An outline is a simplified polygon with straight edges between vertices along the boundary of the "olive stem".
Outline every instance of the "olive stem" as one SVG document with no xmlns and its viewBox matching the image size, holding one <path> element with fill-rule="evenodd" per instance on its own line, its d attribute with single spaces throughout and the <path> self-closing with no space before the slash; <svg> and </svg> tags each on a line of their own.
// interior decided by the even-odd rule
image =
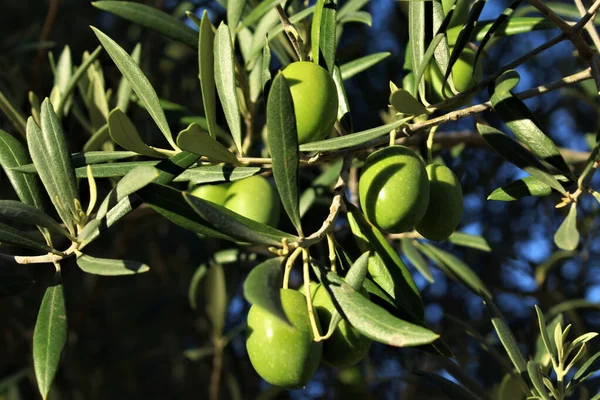
<svg viewBox="0 0 600 400">
<path fill-rule="evenodd" d="M 296 29 L 294 25 L 290 22 L 285 12 L 279 3 L 278 5 L 277 3 L 276 8 L 283 26 L 284 30 L 294 49 L 298 57 L 299 61 L 304 61 L 303 41 Z"/>
<path fill-rule="evenodd" d="M 287 261 L 285 266 L 283 282 L 283 289 L 288 289 L 289 283 L 289 278 L 291 270 L 295 261 L 300 254 L 301 252 L 301 248 L 298 248 L 294 250 L 294 251 L 290 256 Z"/>
<path fill-rule="evenodd" d="M 64 259 L 73 255 L 77 250 L 80 244 L 73 242 L 69 248 L 64 251 L 62 255 L 51 253 L 45 255 L 35 256 L 13 256 L 15 262 L 22 264 L 57 263 Z"/>
<path fill-rule="evenodd" d="M 330 267 L 333 272 L 336 272 L 337 268 L 336 267 L 336 263 L 335 244 L 333 234 L 330 232 L 327 233 L 328 248 Z"/>
<path fill-rule="evenodd" d="M 215 337 L 213 340 L 214 353 L 213 356 L 213 364 L 211 373 L 211 377 L 209 390 L 210 394 L 210 400 L 218 400 L 219 396 L 219 386 L 221 377 L 224 345 L 222 337 Z"/>
<path fill-rule="evenodd" d="M 600 36 L 593 23 L 588 22 L 584 27 L 587 31 L 591 38 L 597 50 L 600 50 Z M 574 0 L 575 3 L 582 17 L 586 16 L 587 11 L 581 0 Z"/>
<path fill-rule="evenodd" d="M 432 128 L 429 133 L 427 141 L 427 164 L 431 164 L 433 157 L 432 158 L 433 150 L 433 146 L 434 136 L 439 126 L 440 125 L 432 127 Z"/>
<path fill-rule="evenodd" d="M 310 290 L 309 260 L 310 257 L 307 249 L 301 249 L 303 257 L 303 271 L 304 287 L 306 295 L 307 310 L 315 342 L 319 342 L 324 339 L 319 332 L 319 328 L 317 324 L 312 302 L 312 298 Z"/>
</svg>

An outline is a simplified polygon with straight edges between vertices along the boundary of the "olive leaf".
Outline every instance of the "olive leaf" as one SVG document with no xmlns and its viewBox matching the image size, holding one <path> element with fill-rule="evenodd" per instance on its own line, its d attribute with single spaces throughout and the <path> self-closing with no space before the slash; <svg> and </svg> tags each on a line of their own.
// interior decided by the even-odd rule
<svg viewBox="0 0 600 400">
<path fill-rule="evenodd" d="M 294 105 L 289 85 L 283 74 L 279 73 L 275 78 L 271 87 L 267 103 L 267 114 L 268 144 L 272 159 L 273 176 L 284 208 L 299 235 L 303 236 L 299 208 L 298 185 L 299 161 L 298 138 L 294 113 Z"/>
<path fill-rule="evenodd" d="M 140 262 L 128 260 L 122 260 L 99 258 L 84 254 L 81 254 L 77 256 L 76 262 L 79 268 L 85 272 L 91 274 L 107 276 L 116 276 L 137 274 L 149 271 L 149 267 L 147 265 Z"/>
<path fill-rule="evenodd" d="M 412 239 L 405 237 L 401 239 L 401 243 L 402 251 L 407 258 L 415 267 L 430 283 L 434 283 L 434 279 L 428 264 L 412 243 Z"/>
<path fill-rule="evenodd" d="M 235 70 L 234 54 L 230 32 L 226 24 L 221 23 L 216 33 L 214 41 L 214 77 L 218 94 L 229 128 L 238 151 L 242 152 L 241 134 L 241 124 L 240 109 L 237 96 Z"/>
<path fill-rule="evenodd" d="M 331 271 L 327 271 L 317 266 L 314 270 L 332 299 L 335 307 L 356 330 L 373 340 L 389 345 L 397 347 L 417 346 L 432 343 L 440 336 L 426 328 L 400 319 L 394 316 L 381 307 L 373 303 L 359 292 L 355 290 L 342 278 Z"/>
<path fill-rule="evenodd" d="M 208 270 L 204 279 L 204 284 L 205 306 L 206 312 L 212 324 L 214 337 L 219 337 L 222 335 L 225 324 L 225 319 L 228 305 L 227 296 L 225 275 L 222 264 L 213 264 Z"/>
<path fill-rule="evenodd" d="M 482 251 L 491 252 L 492 250 L 489 244 L 485 238 L 481 236 L 477 235 L 472 235 L 456 231 L 451 234 L 451 235 L 447 240 L 456 245 L 477 249 Z"/>
<path fill-rule="evenodd" d="M 336 21 L 337 1 L 333 0 L 317 0 L 311 27 L 311 42 L 313 61 L 328 70 L 332 75 L 336 57 L 336 47 L 337 43 L 336 36 Z"/>
<path fill-rule="evenodd" d="M 407 91 L 401 88 L 399 88 L 392 92 L 389 98 L 389 101 L 392 107 L 398 112 L 409 115 L 417 115 L 426 114 L 430 113 L 426 107 L 424 106 Z"/>
<path fill-rule="evenodd" d="M 104 0 L 90 3 L 95 7 L 108 12 L 145 27 L 157 30 L 166 36 L 195 48 L 197 45 L 197 39 L 195 31 L 178 19 L 153 7 L 139 3 L 123 1 L 110 1 Z"/>
<path fill-rule="evenodd" d="M 64 296 L 62 283 L 60 279 L 60 275 L 57 272 L 56 283 L 46 289 L 38 314 L 33 335 L 33 363 L 39 391 L 43 399 L 47 399 L 49 391 L 59 366 L 60 357 L 67 340 L 67 321 L 66 317 Z"/>
<path fill-rule="evenodd" d="M 283 280 L 283 275 L 282 273 L 284 257 L 277 257 L 266 260 L 252 269 L 245 281 L 243 287 L 243 292 L 244 296 L 249 303 L 253 305 L 261 308 L 287 324 L 291 325 L 284 311 L 283 306 L 281 301 L 280 290 Z"/>
<path fill-rule="evenodd" d="M 508 201 L 513 201 L 529 196 L 541 197 L 550 195 L 553 192 L 551 187 L 532 176 L 531 176 L 516 180 L 494 190 L 487 198 L 487 200 Z"/>
<path fill-rule="evenodd" d="M 579 242 L 580 236 L 579 232 L 577 229 L 577 212 L 576 203 L 572 203 L 566 217 L 554 235 L 554 242 L 560 249 L 572 251 L 576 249 Z"/>
<path fill-rule="evenodd" d="M 108 127 L 111 138 L 119 145 L 125 149 L 145 156 L 164 158 L 166 156 L 150 147 L 142 140 L 135 126 L 123 111 L 115 107 L 108 115 Z"/>
<path fill-rule="evenodd" d="M 122 77 L 119 83 L 117 91 L 117 97 L 116 108 L 120 110 L 126 114 L 131 100 L 132 92 L 132 87 L 127 78 Z M 139 65 L 141 56 L 141 44 L 138 42 L 131 53 L 131 57 L 134 62 Z"/>
<path fill-rule="evenodd" d="M 378 53 L 370 54 L 357 59 L 351 61 L 341 65 L 340 68 L 342 80 L 346 80 L 349 79 L 357 74 L 366 70 L 382 61 L 392 55 L 388 52 L 380 52 Z"/>
<path fill-rule="evenodd" d="M 207 127 L 202 129 L 207 129 L 212 138 L 216 138 L 216 132 L 218 128 L 216 120 L 216 106 L 214 56 L 214 35 L 212 25 L 208 16 L 208 12 L 204 11 L 201 21 L 199 30 L 198 45 L 199 49 L 198 54 L 199 76 L 203 104 L 206 117 Z"/>
<path fill-rule="evenodd" d="M 340 67 L 336 64 L 334 68 L 333 74 L 333 78 L 337 91 L 338 103 L 337 118 L 342 128 L 343 132 L 350 133 L 350 134 L 354 131 L 352 117 L 350 111 L 350 107 L 348 98 L 344 87 L 343 80 L 341 73 Z"/>
<path fill-rule="evenodd" d="M 28 176 L 18 172 L 13 169 L 28 164 L 30 161 L 29 156 L 25 147 L 16 138 L 4 131 L 0 129 L 0 165 L 20 200 L 24 203 L 39 209 L 44 209 L 41 194 L 41 189 L 38 179 L 34 176 Z M 35 172 L 35 167 L 31 165 Z"/>
<path fill-rule="evenodd" d="M 471 392 L 467 389 L 461 386 L 456 383 L 434 373 L 429 372 L 425 371 L 415 371 L 414 374 L 418 375 L 436 386 L 451 400 L 480 400 L 482 399 Z"/>
<path fill-rule="evenodd" d="M 195 124 L 191 124 L 184 130 L 180 132 L 177 138 L 177 143 L 180 148 L 187 151 L 210 158 L 212 160 L 226 162 L 232 164 L 238 164 L 238 160 L 236 156 L 230 152 L 230 151 Z"/>
<path fill-rule="evenodd" d="M 60 234 L 69 239 L 73 239 L 69 232 L 53 219 L 40 209 L 22 202 L 11 200 L 0 200 L 0 219 L 7 219 L 22 223 L 34 225 L 45 228 L 53 232 Z"/>
</svg>

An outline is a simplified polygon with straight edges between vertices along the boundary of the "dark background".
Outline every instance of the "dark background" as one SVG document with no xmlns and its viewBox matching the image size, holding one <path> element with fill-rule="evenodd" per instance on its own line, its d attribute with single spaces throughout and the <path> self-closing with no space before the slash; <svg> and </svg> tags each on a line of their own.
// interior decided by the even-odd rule
<svg viewBox="0 0 600 400">
<path fill-rule="evenodd" d="M 64 264 L 63 273 L 70 336 L 51 396 L 55 399 L 162 398 L 207 398 L 212 361 L 210 356 L 193 361 L 186 357 L 186 351 L 211 347 L 210 324 L 201 305 L 198 312 L 191 309 L 187 297 L 189 281 L 196 268 L 218 250 L 232 245 L 201 239 L 143 208 L 127 217 L 89 248 L 92 255 L 145 261 L 153 269 L 141 276 L 113 278 L 83 274 L 71 261 Z M 533 304 L 546 310 L 566 299 L 586 299 L 597 305 L 568 315 L 576 333 L 600 329 L 600 306 L 598 203 L 582 200 L 579 214 L 583 240 L 577 253 L 555 264 L 544 287 L 536 284 L 533 271 L 557 250 L 551 239 L 566 212 L 553 208 L 559 200 L 555 195 L 539 199 L 531 198 L 511 203 L 487 202 L 486 197 L 493 189 L 524 175 L 521 171 L 503 162 L 494 152 L 476 143 L 453 155 L 444 150 L 443 159 L 460 176 L 465 196 L 465 213 L 459 230 L 484 236 L 495 250 L 490 253 L 440 243 L 464 260 L 490 288 L 527 355 L 533 355 L 537 328 Z M 91 51 L 99 44 L 89 26 L 95 25 L 129 51 L 139 41 L 142 45 L 142 68 L 161 97 L 186 107 L 189 114 L 201 114 L 202 105 L 197 77 L 197 56 L 192 50 L 148 30 L 99 11 L 83 0 L 61 0 L 53 17 L 48 0 L 4 0 L 0 7 L 0 89 L 28 114 L 27 92 L 32 89 L 41 99 L 49 95 L 53 81 L 46 54 L 48 49 L 57 56 L 67 43 L 71 48 L 75 65 L 80 63 L 82 51 Z M 323 366 L 305 391 L 277 391 L 260 381 L 245 355 L 244 338 L 240 333 L 225 350 L 221 398 L 273 398 L 338 398 L 435 399 L 444 397 L 440 391 L 410 373 L 414 369 L 423 369 L 449 376 L 435 359 L 415 350 L 373 345 L 368 359 L 353 370 L 341 372 Z M 345 82 L 356 131 L 383 124 L 379 113 L 387 109 L 390 80 L 401 85 L 405 43 L 408 39 L 407 22 L 401 3 L 391 0 L 373 0 L 364 8 L 373 14 L 373 27 L 348 23 L 338 49 L 340 64 L 373 52 L 390 51 L 391 58 Z M 430 285 L 413 269 L 415 278 L 422 291 L 428 320 L 451 346 L 467 373 L 490 390 L 504 375 L 497 362 L 478 346 L 460 327 L 443 316 L 449 314 L 470 323 L 502 353 L 481 300 L 433 266 L 436 282 Z M 20 295 L 0 298 L 0 378 L 23 372 L 25 377 L 16 384 L 22 399 L 38 398 L 31 366 L 31 344 L 35 319 L 44 290 L 51 280 L 53 269 L 50 265 L 16 266 L 0 261 L 3 270 L 31 276 L 35 283 Z M 598 102 L 585 97 L 587 92 L 579 86 L 526 101 L 559 146 L 578 151 L 589 151 L 584 134 L 598 131 Z M 566 41 L 518 68 L 522 77 L 521 90 L 553 81 L 585 68 L 572 55 L 574 48 Z M 555 30 L 505 38 L 489 51 L 485 64 L 487 74 L 559 33 Z M 241 297 L 241 283 L 254 262 L 241 262 L 225 266 L 230 299 L 226 330 L 242 325 L 249 306 Z M 217 2 L 150 0 L 144 2 L 185 19 L 185 9 L 200 15 L 207 8 L 215 26 L 226 14 Z M 64 122 L 73 152 L 79 151 L 88 136 L 71 117 Z M 116 88 L 121 76 L 106 54 L 100 55 L 108 87 Z M 158 132 L 142 108 L 132 105 L 129 112 L 139 129 Z M 441 126 L 440 132 L 474 131 L 473 118 Z M 316 230 L 327 210 L 326 204 L 313 209 L 305 231 Z M 482 19 L 496 17 L 509 2 L 489 0 Z M 15 198 L 6 179 L 0 175 L 1 198 Z M 498 128 L 505 129 L 495 115 L 488 113 L 480 116 Z M 303 171 L 302 182 L 305 186 L 319 171 Z M 0 115 L 0 128 L 13 132 L 10 123 Z M 178 111 L 166 115 L 178 129 Z M 485 90 L 474 101 L 487 101 Z M 341 230 L 338 239 L 352 244 Z M 592 343 L 592 355 L 599 347 Z"/>
</svg>

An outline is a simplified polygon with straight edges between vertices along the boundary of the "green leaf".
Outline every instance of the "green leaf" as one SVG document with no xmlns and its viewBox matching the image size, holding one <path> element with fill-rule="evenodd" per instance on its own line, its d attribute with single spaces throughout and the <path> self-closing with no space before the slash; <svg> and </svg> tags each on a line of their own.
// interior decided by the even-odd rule
<svg viewBox="0 0 600 400">
<path fill-rule="evenodd" d="M 50 98 L 53 105 L 66 104 L 66 97 L 68 97 L 66 91 L 73 71 L 73 67 L 71 53 L 69 46 L 67 45 L 60 54 L 54 75 L 54 87 L 51 93 Z M 62 100 L 64 96 L 65 100 Z"/>
<path fill-rule="evenodd" d="M 198 62 L 199 66 L 199 77 L 202 95 L 202 99 L 207 122 L 207 126 L 202 128 L 208 130 L 209 134 L 216 139 L 216 132 L 218 128 L 216 120 L 217 113 L 216 108 L 215 79 L 214 56 L 214 35 L 212 26 L 207 11 L 204 11 L 202 18 L 200 27 L 199 40 Z"/>
<path fill-rule="evenodd" d="M 124 1 L 104 1 L 91 2 L 93 6 L 145 27 L 157 30 L 166 36 L 195 48 L 197 45 L 197 39 L 196 32 L 178 19 L 155 8 L 143 4 Z"/>
<path fill-rule="evenodd" d="M 105 124 L 95 131 L 92 135 L 84 145 L 82 150 L 85 152 L 95 151 L 101 149 L 106 142 L 110 140 L 110 135 L 109 131 L 108 124 Z"/>
<path fill-rule="evenodd" d="M 284 208 L 299 235 L 303 236 L 299 207 L 298 188 L 299 158 L 298 141 L 293 101 L 288 83 L 283 74 L 279 73 L 275 78 L 269 93 L 266 110 L 267 114 L 268 146 L 271 153 L 273 174 L 278 191 Z"/>
<path fill-rule="evenodd" d="M 342 128 L 342 132 L 353 133 L 353 124 L 351 115 L 349 102 L 346 93 L 341 74 L 340 68 L 336 65 L 335 65 L 333 73 L 333 79 L 336 86 L 338 101 L 338 105 L 337 118 Z"/>
<path fill-rule="evenodd" d="M 260 167 L 235 167 L 227 165 L 217 165 L 213 166 L 204 166 L 188 169 L 179 176 L 175 181 L 188 181 L 194 185 L 219 182 L 231 182 L 253 176 L 263 171 Z"/>
<path fill-rule="evenodd" d="M 502 132 L 489 126 L 477 124 L 477 128 L 479 132 L 489 145 L 501 156 L 505 159 L 528 173 L 540 181 L 546 184 L 564 195 L 566 191 L 554 176 L 550 174 L 543 164 L 532 154 L 517 142 Z"/>
<path fill-rule="evenodd" d="M 262 89 L 266 97 L 268 97 L 268 91 L 270 87 L 271 79 L 272 78 L 270 70 L 271 60 L 271 49 L 270 49 L 268 37 L 266 37 L 262 55 L 262 64 L 261 85 Z"/>
<path fill-rule="evenodd" d="M 572 383 L 575 384 L 582 382 L 588 378 L 596 374 L 596 373 L 600 367 L 600 352 L 597 352 L 584 363 L 578 370 L 573 377 Z"/>
<path fill-rule="evenodd" d="M 543 382 L 543 377 L 541 369 L 539 365 L 535 361 L 529 360 L 527 363 L 527 368 L 529 376 L 532 382 L 535 389 L 542 399 L 547 400 L 551 400 L 551 399 L 547 392 Z"/>
<path fill-rule="evenodd" d="M 25 137 L 26 135 L 26 125 L 25 118 L 12 103 L 5 95 L 1 90 L 0 93 L 0 110 L 13 124 L 17 131 Z"/>
<path fill-rule="evenodd" d="M 540 30 L 557 29 L 556 25 L 551 21 L 545 18 L 535 17 L 523 17 L 521 18 L 512 18 L 499 30 L 495 32 L 495 36 L 511 36 L 530 32 Z M 476 41 L 482 41 L 490 29 L 493 25 L 494 21 L 490 20 L 484 20 L 480 21 L 477 21 L 472 33 L 471 40 Z M 462 26 L 457 26 L 447 30 L 448 44 L 453 45 L 457 42 L 457 39 L 462 28 Z"/>
<path fill-rule="evenodd" d="M 395 249 L 393 249 L 379 230 L 368 222 L 365 216 L 348 201 L 346 205 L 348 211 L 347 215 L 350 226 L 362 252 L 372 248 L 377 253 L 371 259 L 369 266 L 369 272 L 375 282 L 383 288 L 395 301 L 397 307 L 411 315 L 417 321 L 422 321 L 424 313 L 423 304 L 418 290 L 410 273 L 398 255 Z"/>
<path fill-rule="evenodd" d="M 30 153 L 41 180 L 60 217 L 66 225 L 69 231 L 73 233 L 75 223 L 79 217 L 75 202 L 79 201 L 75 175 L 71 163 L 68 145 L 61 123 L 58 119 L 50 102 L 47 98 L 42 104 L 41 111 L 41 130 L 30 116 L 27 126 L 27 139 Z"/>
<path fill-rule="evenodd" d="M 60 277 L 57 272 L 57 282 L 46 290 L 40 307 L 35 326 L 33 337 L 33 356 L 34 368 L 40 394 L 44 400 L 47 399 L 49 391 L 59 366 L 60 356 L 67 340 L 67 323 L 62 282 L 60 282 Z"/>
<path fill-rule="evenodd" d="M 196 270 L 191 278 L 190 283 L 188 290 L 188 299 L 190 306 L 193 310 L 197 310 L 197 299 L 199 294 L 200 284 L 207 273 L 208 269 L 206 264 L 201 264 Z"/>
<path fill-rule="evenodd" d="M 282 273 L 284 257 L 276 257 L 263 262 L 252 269 L 245 281 L 243 287 L 243 293 L 246 300 L 251 304 L 261 308 L 278 318 L 285 323 L 290 324 L 282 305 L 280 294 L 280 290 L 283 280 L 283 275 Z"/>
<path fill-rule="evenodd" d="M 246 0 L 229 0 L 227 3 L 227 23 L 230 28 L 232 37 L 235 38 L 236 30 L 244 11 L 246 4 Z"/>
<path fill-rule="evenodd" d="M 434 279 L 428 264 L 426 260 L 425 260 L 414 246 L 410 238 L 405 237 L 401 239 L 402 252 L 415 267 L 430 283 L 434 283 Z"/>
<path fill-rule="evenodd" d="M 309 152 L 320 151 L 322 152 L 327 151 L 338 150 L 361 145 L 389 134 L 392 130 L 397 129 L 404 125 L 406 125 L 408 120 L 413 118 L 412 117 L 403 119 L 381 126 L 367 130 L 343 136 L 304 144 L 300 145 L 300 151 Z"/>
<path fill-rule="evenodd" d="M 548 329 L 550 327 L 546 325 L 545 318 L 540 308 L 535 304 L 535 309 L 538 319 L 538 325 L 540 332 L 540 338 L 543 344 L 550 359 L 556 361 L 557 353 L 556 348 L 554 342 L 550 340 Z M 556 323 L 552 327 L 553 329 L 556 325 Z M 539 360 L 543 359 L 543 357 Z M 552 321 L 557 322 L 559 321 Z"/>
<path fill-rule="evenodd" d="M 113 276 L 130 275 L 142 273 L 149 271 L 149 267 L 145 264 L 135 261 L 98 258 L 84 254 L 78 255 L 76 262 L 79 268 L 85 272 L 91 274 L 107 276 Z"/>
<path fill-rule="evenodd" d="M 38 251 L 42 253 L 51 253 L 59 255 L 64 255 L 59 251 L 54 249 L 44 244 L 34 240 L 19 230 L 0 222 L 0 243 L 6 244 L 10 244 Z"/>
<path fill-rule="evenodd" d="M 337 4 L 336 0 L 317 0 L 311 27 L 311 41 L 313 61 L 328 70 L 332 75 L 336 57 L 336 47 L 337 43 L 336 36 L 336 18 Z"/>
<path fill-rule="evenodd" d="M 124 113 L 126 114 L 131 100 L 133 89 L 127 78 L 122 77 L 119 83 L 117 94 L 117 98 L 116 107 Z M 139 42 L 134 48 L 131 54 L 131 57 L 134 62 L 139 65 L 141 56 L 141 45 Z"/>
<path fill-rule="evenodd" d="M 391 93 L 389 98 L 389 102 L 394 109 L 398 112 L 408 115 L 413 115 L 415 116 L 423 114 L 429 114 L 429 112 L 425 106 L 424 106 L 407 91 L 403 89 L 399 88 Z"/>
<path fill-rule="evenodd" d="M 136 94 L 159 128 L 173 148 L 177 149 L 164 112 L 160 105 L 158 97 L 152 86 L 140 68 L 127 52 L 120 47 L 117 43 L 105 34 L 96 28 L 92 27 L 94 32 L 105 49 L 117 67 L 123 75 L 128 80 Z M 194 43 L 197 40 L 194 33 Z"/>
<path fill-rule="evenodd" d="M 559 151 L 555 144 L 542 130 L 539 123 L 536 118 L 526 105 L 521 100 L 514 96 L 509 90 L 507 91 L 496 89 L 494 93 L 491 97 L 491 102 L 494 109 L 512 132 L 531 149 L 533 153 L 562 172 L 570 175 L 571 171 Z M 498 79 L 503 80 L 501 75 Z"/>
<path fill-rule="evenodd" d="M 465 388 L 449 380 L 434 373 L 429 372 L 425 371 L 415 371 L 414 374 L 420 376 L 432 384 L 438 387 L 449 399 L 454 400 L 480 400 L 480 398 L 475 395 Z"/>
<path fill-rule="evenodd" d="M 483 294 L 488 297 L 491 297 L 491 294 L 485 285 L 473 271 L 463 262 L 452 254 L 443 250 L 442 250 L 435 246 L 427 243 L 420 243 L 418 247 L 424 254 L 433 259 L 444 272 L 449 277 L 462 283 L 475 293 L 479 295 Z"/>
<path fill-rule="evenodd" d="M 247 241 L 251 243 L 262 244 L 274 246 L 280 245 L 282 239 L 297 240 L 298 238 L 262 223 L 257 222 L 244 217 L 223 207 L 183 192 L 183 197 L 193 209 L 219 231 L 238 239 Z"/>
<path fill-rule="evenodd" d="M 265 14 L 273 9 L 280 0 L 264 0 L 257 5 L 245 18 L 243 18 L 241 26 L 239 28 L 252 26 L 254 24 L 258 21 L 262 19 Z"/>
<path fill-rule="evenodd" d="M 431 343 L 438 339 L 439 335 L 426 328 L 400 319 L 394 316 L 381 307 L 372 302 L 334 273 L 330 271 L 316 269 L 315 271 L 334 302 L 335 307 L 354 328 L 364 335 L 378 342 L 397 347 L 417 346 Z"/>
<path fill-rule="evenodd" d="M 141 138 L 135 126 L 127 116 L 120 109 L 116 108 L 110 112 L 108 119 L 108 125 L 111 138 L 119 145 L 125 149 L 145 156 L 164 158 L 165 155 L 148 146 Z"/>
<path fill-rule="evenodd" d="M 7 219 L 27 224 L 30 224 L 42 227 L 71 239 L 73 238 L 62 226 L 44 212 L 37 208 L 28 204 L 12 200 L 0 200 L 0 219 Z"/>
<path fill-rule="evenodd" d="M 527 364 L 519 348 L 517 341 L 504 318 L 491 299 L 487 298 L 484 302 L 491 316 L 492 323 L 497 333 L 499 338 L 517 371 L 521 375 L 525 374 L 527 370 Z"/>
<path fill-rule="evenodd" d="M 208 157 L 212 160 L 234 164 L 238 164 L 238 160 L 236 156 L 230 152 L 230 151 L 195 124 L 191 124 L 184 130 L 180 132 L 177 138 L 177 143 L 180 148 L 189 152 Z"/>
<path fill-rule="evenodd" d="M 487 200 L 508 201 L 513 201 L 529 196 L 541 197 L 550 195 L 552 191 L 551 187 L 532 176 L 521 178 L 494 190 L 487 198 Z"/>
<path fill-rule="evenodd" d="M 377 64 L 392 55 L 388 52 L 381 52 L 372 54 L 356 59 L 344 64 L 340 67 L 342 79 L 345 80 L 349 79 L 357 74 L 366 70 L 372 66 Z"/>
<path fill-rule="evenodd" d="M 410 50 L 412 55 L 412 71 L 416 73 L 422 64 L 428 61 L 424 59 L 425 47 L 426 25 L 425 16 L 426 18 L 425 2 L 417 1 L 411 1 L 408 5 L 408 25 Z M 425 84 L 424 80 L 419 79 L 413 90 L 412 95 L 416 97 L 417 93 L 425 94 Z"/>
<path fill-rule="evenodd" d="M 468 247 L 476 249 L 483 251 L 490 252 L 491 249 L 487 241 L 484 237 L 477 235 L 472 235 L 456 231 L 451 234 L 451 236 L 447 239 L 452 243 L 459 246 Z"/>
<path fill-rule="evenodd" d="M 151 166 L 140 166 L 127 173 L 108 194 L 99 208 L 97 214 L 96 219 L 101 219 L 105 217 L 108 211 L 124 198 L 141 189 L 156 179 L 159 175 L 159 170 Z"/>
<path fill-rule="evenodd" d="M 497 394 L 497 400 L 508 400 L 523 399 L 530 392 L 528 387 L 526 393 L 524 390 L 522 381 L 519 376 L 513 374 L 507 373 L 502 380 L 498 388 Z"/>
<path fill-rule="evenodd" d="M 221 336 L 224 328 L 228 302 L 227 300 L 226 283 L 225 276 L 222 265 L 218 264 L 213 264 L 208 270 L 204 279 L 204 284 L 205 306 L 206 312 L 212 324 L 213 330 L 213 337 L 216 338 Z"/>
<path fill-rule="evenodd" d="M 337 19 L 340 24 L 344 24 L 353 22 L 362 24 L 366 25 L 370 27 L 372 26 L 372 16 L 369 12 L 365 11 L 357 11 L 348 14 L 342 18 Z"/>
<path fill-rule="evenodd" d="M 208 117 L 198 116 L 188 116 L 180 119 L 180 122 L 186 126 L 188 126 L 193 123 L 198 125 L 205 131 L 209 132 L 209 124 Z M 221 139 L 228 142 L 231 142 L 231 135 L 221 127 L 217 125 L 212 129 L 216 131 L 216 138 Z"/>
<path fill-rule="evenodd" d="M 221 239 L 234 241 L 234 239 L 226 234 L 212 227 L 210 223 L 197 214 L 195 211 L 184 199 L 181 192 L 168 186 L 152 183 L 137 192 L 144 202 L 157 212 L 175 224 L 191 231 L 202 235 Z"/>
<path fill-rule="evenodd" d="M 43 202 L 41 196 L 41 190 L 38 179 L 34 176 L 26 176 L 11 169 L 24 165 L 30 162 L 29 156 L 26 149 L 15 137 L 0 129 L 0 164 L 17 195 L 22 202 L 35 207 L 39 209 L 43 209 Z"/>
<path fill-rule="evenodd" d="M 557 246 L 563 250 L 574 251 L 577 247 L 580 237 L 579 231 L 577 229 L 577 214 L 576 203 L 572 203 L 565 219 L 556 232 L 554 236 L 554 241 Z"/>
<path fill-rule="evenodd" d="M 231 133 L 237 148 L 240 152 L 242 151 L 241 134 L 241 123 L 240 110 L 237 96 L 234 55 L 230 33 L 226 25 L 221 23 L 215 36 L 214 51 L 214 77 L 219 98 Z"/>
</svg>

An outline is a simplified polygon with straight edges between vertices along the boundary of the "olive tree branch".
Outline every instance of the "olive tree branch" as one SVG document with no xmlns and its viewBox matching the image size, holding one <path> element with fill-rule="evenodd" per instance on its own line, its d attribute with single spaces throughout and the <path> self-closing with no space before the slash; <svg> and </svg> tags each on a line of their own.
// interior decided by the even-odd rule
<svg viewBox="0 0 600 400">
<path fill-rule="evenodd" d="M 590 36 L 597 50 L 600 50 L 600 36 L 597 31 L 594 24 L 590 22 L 587 22 L 584 27 Z M 583 4 L 582 0 L 574 0 L 575 3 L 582 17 L 585 17 L 588 13 L 584 5 Z"/>
<path fill-rule="evenodd" d="M 51 263 L 55 264 L 69 257 L 73 256 L 79 247 L 79 243 L 73 242 L 69 248 L 64 251 L 62 255 L 51 253 L 47 253 L 46 255 L 34 256 L 11 256 L 14 260 L 16 262 L 20 264 L 32 264 Z"/>
</svg>

